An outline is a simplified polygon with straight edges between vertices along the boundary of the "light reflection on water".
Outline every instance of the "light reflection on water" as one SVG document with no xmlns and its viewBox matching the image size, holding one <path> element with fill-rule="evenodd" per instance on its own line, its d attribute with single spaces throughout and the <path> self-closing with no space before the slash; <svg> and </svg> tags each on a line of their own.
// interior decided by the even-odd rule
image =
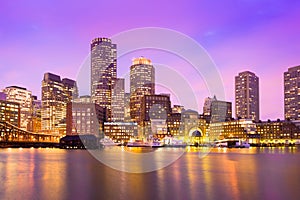
<svg viewBox="0 0 300 200">
<path fill-rule="evenodd" d="M 199 149 L 192 148 L 179 159 L 169 166 L 160 170 L 148 173 L 138 174 L 127 173 L 114 170 L 102 164 L 91 156 L 87 151 L 79 150 L 44 149 L 0 149 L 0 199 L 255 199 L 298 199 L 300 184 L 300 151 L 296 148 L 261 148 L 239 149 L 212 149 L 207 156 L 199 157 Z M 158 151 L 166 151 L 164 148 Z"/>
</svg>

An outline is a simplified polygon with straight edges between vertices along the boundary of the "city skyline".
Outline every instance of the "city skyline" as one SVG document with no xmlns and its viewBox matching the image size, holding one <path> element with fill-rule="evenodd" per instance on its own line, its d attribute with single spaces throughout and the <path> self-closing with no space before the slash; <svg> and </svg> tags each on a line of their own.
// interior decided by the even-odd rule
<svg viewBox="0 0 300 200">
<path fill-rule="evenodd" d="M 278 1 L 274 2 L 262 1 L 219 2 L 215 4 L 211 2 L 201 2 L 179 3 L 171 9 L 158 9 L 169 4 L 153 2 L 144 6 L 157 12 L 154 16 L 152 13 L 140 11 L 137 3 L 128 4 L 132 12 L 124 12 L 122 3 L 103 2 L 100 6 L 111 8 L 119 15 L 112 16 L 110 23 L 101 19 L 108 15 L 108 11 L 96 12 L 97 2 L 89 2 L 84 5 L 77 4 L 69 10 L 68 3 L 42 3 L 33 1 L 33 7 L 23 3 L 19 8 L 8 2 L 1 2 L 3 10 L 1 17 L 2 28 L 0 34 L 3 39 L 0 46 L 1 58 L 0 66 L 2 73 L 0 87 L 4 88 L 11 85 L 17 85 L 21 87 L 25 87 L 40 98 L 41 93 L 39 85 L 45 72 L 52 72 L 71 79 L 75 79 L 81 63 L 90 50 L 88 44 L 92 38 L 103 36 L 107 37 L 129 29 L 147 26 L 154 26 L 174 29 L 190 36 L 205 48 L 215 62 L 224 82 L 226 97 L 226 101 L 234 102 L 234 77 L 236 73 L 248 70 L 254 72 L 260 79 L 260 107 L 261 119 L 284 119 L 284 110 L 283 73 L 290 67 L 298 66 L 300 62 L 296 55 L 300 52 L 300 47 L 294 44 L 299 43 L 299 34 L 300 28 L 296 25 L 299 18 L 299 2 L 293 1 Z M 119 63 L 120 68 L 128 70 L 131 60 Z M 80 19 L 76 17 L 79 11 L 89 10 L 89 14 Z M 160 60 L 151 55 L 143 54 L 156 62 L 164 63 Z M 199 99 L 201 107 L 207 94 L 203 92 L 203 98 Z M 138 14 L 141 14 L 139 20 L 135 20 Z M 94 5 L 91 11 L 89 5 Z M 52 12 L 55 7 L 56 13 Z M 119 26 L 110 26 L 114 24 Z"/>
</svg>

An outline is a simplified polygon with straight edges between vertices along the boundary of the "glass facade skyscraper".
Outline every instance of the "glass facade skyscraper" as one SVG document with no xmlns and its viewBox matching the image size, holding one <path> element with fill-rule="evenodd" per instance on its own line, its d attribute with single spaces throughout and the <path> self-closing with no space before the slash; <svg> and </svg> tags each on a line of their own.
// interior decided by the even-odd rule
<svg viewBox="0 0 300 200">
<path fill-rule="evenodd" d="M 254 73 L 247 71 L 237 74 L 239 75 L 235 77 L 235 108 L 236 116 L 237 118 L 250 119 L 257 121 L 259 120 L 259 79 Z"/>
<path fill-rule="evenodd" d="M 293 67 L 289 68 L 287 72 L 284 72 L 284 111 L 285 119 L 291 119 L 296 120 L 300 119 L 300 103 L 299 105 L 300 99 L 300 66 L 295 66 L 297 67 Z"/>
<path fill-rule="evenodd" d="M 131 67 L 130 68 L 130 114 L 132 121 L 137 122 L 139 122 L 138 123 L 142 121 L 140 118 L 141 114 L 141 101 L 143 96 L 146 95 L 154 95 L 155 93 L 155 69 L 149 59 L 143 57 L 139 57 L 139 58 L 134 59 Z"/>
<path fill-rule="evenodd" d="M 107 115 L 109 122 L 111 119 L 111 115 L 112 93 L 112 89 L 115 83 L 117 75 L 117 59 L 116 44 L 113 44 L 111 40 L 107 38 L 95 38 L 91 43 L 91 98 L 92 102 L 97 104 L 107 109 Z"/>
<path fill-rule="evenodd" d="M 45 73 L 44 78 L 42 82 L 42 93 L 41 124 L 42 131 L 54 133 L 62 135 L 66 135 L 66 107 L 68 102 L 71 102 L 73 97 L 76 98 L 78 93 L 77 90 L 77 86 L 75 81 L 70 79 L 63 79 L 61 80 L 60 76 L 50 73 Z"/>
</svg>

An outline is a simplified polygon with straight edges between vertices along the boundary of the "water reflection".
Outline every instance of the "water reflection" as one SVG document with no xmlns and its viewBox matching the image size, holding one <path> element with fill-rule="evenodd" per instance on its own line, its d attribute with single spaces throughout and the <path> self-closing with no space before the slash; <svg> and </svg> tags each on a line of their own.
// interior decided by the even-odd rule
<svg viewBox="0 0 300 200">
<path fill-rule="evenodd" d="M 186 153 L 170 166 L 153 172 L 138 174 L 121 172 L 108 167 L 103 164 L 90 155 L 87 151 L 77 150 L 43 149 L 0 149 L 0 199 L 296 199 L 300 194 L 299 187 L 300 167 L 299 148 L 252 148 L 250 149 L 213 149 L 206 157 L 199 157 L 199 153 L 194 149 Z M 177 152 L 173 149 L 169 150 L 162 149 L 158 150 L 172 155 L 172 151 Z M 121 164 L 125 165 L 126 159 L 121 155 L 115 160 L 122 160 Z M 159 154 L 154 154 L 154 160 L 160 162 Z M 139 163 L 143 166 L 148 163 Z M 112 152 L 111 156 L 116 155 Z"/>
</svg>

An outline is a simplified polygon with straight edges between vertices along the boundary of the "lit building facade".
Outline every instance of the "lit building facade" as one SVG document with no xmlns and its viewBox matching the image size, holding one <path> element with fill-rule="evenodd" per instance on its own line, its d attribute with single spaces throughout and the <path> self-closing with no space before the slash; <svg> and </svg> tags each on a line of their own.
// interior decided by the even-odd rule
<svg viewBox="0 0 300 200">
<path fill-rule="evenodd" d="M 116 44 L 113 44 L 111 40 L 107 38 L 94 38 L 91 43 L 91 99 L 93 103 L 96 103 L 102 107 L 107 109 L 108 120 L 111 120 L 111 115 L 112 93 L 112 89 L 114 85 L 115 81 L 117 77 L 117 55 Z"/>
<path fill-rule="evenodd" d="M 256 131 L 256 125 L 252 120 L 248 119 L 238 119 L 240 120 L 235 120 L 223 122 L 210 123 L 209 128 L 208 135 L 211 141 L 226 139 L 235 139 L 248 140 L 250 144 L 251 143 L 255 144 L 259 143 L 260 138 Z"/>
<path fill-rule="evenodd" d="M 31 95 L 32 95 L 31 91 L 30 91 L 25 88 L 20 87 L 16 86 L 9 86 L 11 87 L 6 87 L 3 91 L 6 95 L 6 99 L 7 101 L 19 103 L 20 107 L 20 128 L 24 130 L 28 130 L 30 129 L 31 113 L 32 99 Z"/>
<path fill-rule="evenodd" d="M 141 101 L 143 96 L 146 95 L 154 95 L 155 93 L 155 70 L 150 60 L 146 58 L 141 57 L 133 60 L 132 66 L 130 68 L 130 113 L 132 121 L 140 123 L 141 121 L 140 117 L 141 115 Z"/>
<path fill-rule="evenodd" d="M 180 132 L 181 122 L 181 113 L 177 113 L 176 111 L 176 113 L 172 112 L 168 118 L 167 121 L 167 125 L 168 133 L 173 136 L 179 136 Z"/>
<path fill-rule="evenodd" d="M 104 123 L 106 120 L 106 108 L 104 108 L 95 103 L 82 102 L 78 102 L 78 99 L 77 102 L 69 102 L 67 105 L 67 112 L 66 125 L 67 135 L 94 135 L 98 137 L 102 135 L 103 133 L 104 127 Z"/>
<path fill-rule="evenodd" d="M 138 127 L 137 123 L 133 122 L 104 122 L 104 132 L 105 136 L 107 136 L 111 138 L 114 142 L 123 144 L 129 141 L 138 135 Z"/>
<path fill-rule="evenodd" d="M 232 116 L 232 103 L 230 102 L 223 101 L 217 100 L 216 96 L 215 96 L 212 98 L 209 97 L 205 99 L 205 100 L 203 108 L 203 116 L 206 120 L 208 122 L 221 122 L 231 120 Z"/>
<path fill-rule="evenodd" d="M 124 121 L 129 122 L 131 121 L 130 110 L 130 93 L 125 93 L 124 96 Z"/>
<path fill-rule="evenodd" d="M 236 118 L 248 119 L 252 119 L 253 120 L 258 121 L 260 116 L 259 111 L 259 79 L 254 73 L 247 71 L 237 74 L 239 75 L 235 77 L 235 102 Z"/>
<path fill-rule="evenodd" d="M 284 113 L 285 119 L 290 119 L 295 120 L 300 119 L 300 103 L 299 105 L 300 97 L 300 66 L 295 66 L 297 67 L 293 67 L 289 68 L 287 72 L 284 72 Z"/>
<path fill-rule="evenodd" d="M 144 129 L 144 133 L 142 134 L 150 135 L 148 134 L 155 135 L 153 134 L 160 135 L 166 135 L 168 134 L 167 127 L 167 118 L 171 116 L 170 115 L 172 112 L 171 106 L 170 95 L 166 94 L 161 94 L 157 95 L 144 95 L 141 100 L 141 110 L 139 120 L 140 118 L 140 124 L 143 128 Z"/>
<path fill-rule="evenodd" d="M 117 78 L 113 87 L 112 92 L 112 97 L 111 116 L 111 121 L 124 121 L 125 109 L 125 91 L 124 93 L 125 87 L 125 79 L 121 78 Z"/>
<path fill-rule="evenodd" d="M 267 145 L 283 145 L 296 144 L 300 144 L 300 128 L 293 122 L 289 120 L 282 120 L 272 121 L 268 121 L 260 122 L 256 123 L 257 131 L 257 132 L 260 136 L 260 142 L 262 146 Z"/>
<path fill-rule="evenodd" d="M 41 120 L 41 127 L 43 132 L 48 132 L 62 135 L 66 135 L 66 121 L 67 103 L 72 101 L 73 96 L 72 92 L 77 90 L 76 82 L 72 80 L 68 79 L 63 79 L 64 81 L 61 80 L 60 76 L 50 73 L 45 73 L 42 83 L 42 97 Z M 73 84 L 73 88 L 69 87 Z M 74 93 L 77 94 L 77 92 Z"/>
<path fill-rule="evenodd" d="M 20 104 L 15 102 L 12 102 L 4 100 L 0 100 L 0 121 L 3 122 L 7 122 L 12 124 L 18 127 L 20 127 Z"/>
<path fill-rule="evenodd" d="M 29 131 L 34 132 L 40 132 L 41 130 L 41 110 L 42 104 L 41 100 L 39 100 L 38 101 L 37 96 L 32 96 L 32 104 L 31 115 L 31 119 Z"/>
</svg>

